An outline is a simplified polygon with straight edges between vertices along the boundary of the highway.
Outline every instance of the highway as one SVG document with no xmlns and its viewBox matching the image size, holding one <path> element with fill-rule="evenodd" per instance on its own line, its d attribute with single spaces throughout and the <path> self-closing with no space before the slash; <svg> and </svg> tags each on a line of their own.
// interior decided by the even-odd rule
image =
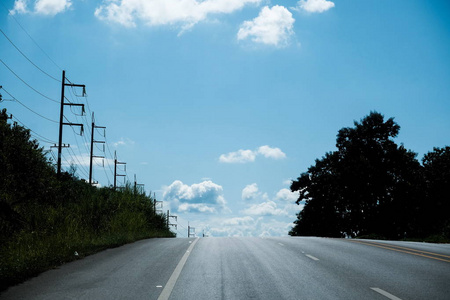
<svg viewBox="0 0 450 300">
<path fill-rule="evenodd" d="M 0 299 L 182 299 L 377 299 L 383 300 L 450 299 L 450 244 L 434 244 L 364 240 L 288 237 L 253 238 L 233 237 L 229 238 L 152 239 L 141 241 L 114 249 L 110 249 L 46 272 L 24 283 L 9 289 L 0 295 Z"/>
</svg>

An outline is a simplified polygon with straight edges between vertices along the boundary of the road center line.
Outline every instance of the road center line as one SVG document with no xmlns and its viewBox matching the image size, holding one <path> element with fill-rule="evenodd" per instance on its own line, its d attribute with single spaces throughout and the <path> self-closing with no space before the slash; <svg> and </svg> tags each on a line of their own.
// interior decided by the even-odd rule
<svg viewBox="0 0 450 300">
<path fill-rule="evenodd" d="M 313 260 L 318 261 L 319 259 L 311 255 L 307 254 L 305 254 L 306 256 Z"/>
<path fill-rule="evenodd" d="M 450 262 L 450 260 L 423 254 L 422 255 L 423 251 L 408 248 L 402 247 L 400 248 L 406 249 L 408 250 L 397 249 L 396 247 L 392 247 L 388 244 L 383 244 L 365 241 L 354 240 L 350 240 L 350 242 L 352 242 L 370 246 L 381 248 L 385 249 L 399 252 L 418 256 L 429 258 L 436 260 L 447 262 Z M 438 254 L 440 256 L 444 256 L 439 254 Z M 427 252 L 430 253 L 432 252 Z M 432 254 L 435 255 L 437 254 Z"/>
<path fill-rule="evenodd" d="M 376 288 L 372 287 L 371 289 L 376 292 L 392 300 L 401 300 L 401 299 L 383 290 L 379 288 Z"/>
<path fill-rule="evenodd" d="M 190 246 L 179 262 L 175 269 L 158 298 L 158 300 L 168 300 L 174 287 L 177 280 L 191 252 L 198 240 L 198 237 Z"/>
</svg>

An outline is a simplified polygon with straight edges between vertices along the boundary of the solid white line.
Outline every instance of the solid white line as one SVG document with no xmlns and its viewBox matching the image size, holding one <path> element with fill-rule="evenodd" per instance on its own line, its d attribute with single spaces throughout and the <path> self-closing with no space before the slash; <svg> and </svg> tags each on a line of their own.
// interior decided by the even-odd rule
<svg viewBox="0 0 450 300">
<path fill-rule="evenodd" d="M 401 300 L 401 299 L 383 290 L 379 288 L 374 288 L 372 287 L 371 289 L 388 298 L 392 300 Z"/>
<path fill-rule="evenodd" d="M 313 260 L 318 261 L 319 259 L 311 255 L 306 254 L 306 256 Z"/>
<path fill-rule="evenodd" d="M 186 252 L 181 259 L 171 276 L 165 286 L 163 290 L 158 298 L 158 300 L 168 300 L 177 280 L 192 250 L 198 240 L 198 237 L 190 246 Z"/>
</svg>

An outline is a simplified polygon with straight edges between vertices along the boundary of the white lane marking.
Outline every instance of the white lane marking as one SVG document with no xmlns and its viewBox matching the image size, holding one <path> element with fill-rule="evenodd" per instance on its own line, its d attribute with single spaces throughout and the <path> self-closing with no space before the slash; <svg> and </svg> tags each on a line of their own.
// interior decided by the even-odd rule
<svg viewBox="0 0 450 300">
<path fill-rule="evenodd" d="M 284 244 L 280 243 L 278 243 L 279 245 L 284 246 Z"/>
<path fill-rule="evenodd" d="M 199 239 L 197 238 L 190 246 L 179 262 L 175 269 L 158 298 L 158 300 L 168 300 L 174 287 L 177 280 L 193 248 Z"/>
<path fill-rule="evenodd" d="M 372 287 L 371 289 L 376 292 L 377 292 L 382 295 L 392 300 L 401 300 L 401 299 L 383 290 L 379 288 L 376 288 Z"/>
<path fill-rule="evenodd" d="M 305 254 L 306 256 L 313 260 L 318 261 L 319 259 L 311 255 L 307 254 Z"/>
<path fill-rule="evenodd" d="M 162 285 L 158 285 L 155 287 L 159 288 L 162 288 Z"/>
</svg>

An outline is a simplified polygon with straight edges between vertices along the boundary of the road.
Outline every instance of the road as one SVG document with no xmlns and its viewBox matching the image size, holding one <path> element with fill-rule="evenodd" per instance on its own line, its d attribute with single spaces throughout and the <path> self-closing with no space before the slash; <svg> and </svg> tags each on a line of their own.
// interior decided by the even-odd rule
<svg viewBox="0 0 450 300">
<path fill-rule="evenodd" d="M 154 239 L 141 241 L 99 253 L 46 272 L 1 294 L 0 299 L 183 299 L 377 299 L 381 300 L 450 299 L 450 244 L 443 245 L 418 243 L 316 238 L 216 238 L 184 239 Z"/>
</svg>

